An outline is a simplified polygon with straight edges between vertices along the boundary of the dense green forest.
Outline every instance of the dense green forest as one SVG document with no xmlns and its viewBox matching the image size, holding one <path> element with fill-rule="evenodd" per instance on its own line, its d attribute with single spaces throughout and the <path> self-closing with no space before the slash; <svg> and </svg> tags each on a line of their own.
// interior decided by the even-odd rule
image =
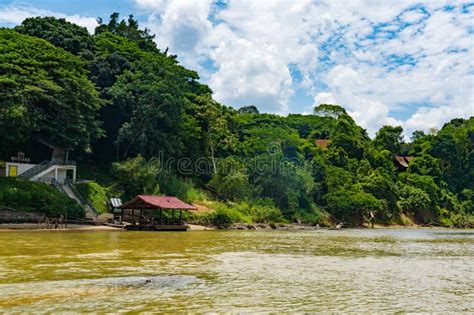
<svg viewBox="0 0 474 315">
<path fill-rule="evenodd" d="M 347 225 L 361 225 L 367 222 L 385 224 L 427 224 L 451 226 L 474 226 L 474 118 L 452 120 L 438 130 L 414 132 L 409 142 L 405 142 L 402 127 L 383 126 L 373 139 L 339 105 L 323 104 L 316 107 L 312 115 L 290 115 L 286 117 L 262 113 L 254 106 L 250 105 L 237 110 L 213 100 L 211 88 L 199 82 L 199 74 L 180 65 L 177 57 L 157 48 L 149 31 L 140 29 L 133 15 L 123 21 L 114 13 L 108 22 L 101 20 L 93 35 L 84 28 L 61 19 L 51 18 L 29 18 L 13 29 L 0 29 L 0 159 L 4 160 L 22 149 L 37 161 L 50 153 L 34 140 L 40 137 L 61 145 L 75 147 L 74 156 L 79 164 L 80 176 L 97 180 L 96 195 L 114 195 L 127 199 L 139 193 L 169 194 L 213 208 L 197 219 L 209 224 L 226 224 L 238 221 L 249 222 L 300 222 L 326 225 L 343 222 Z M 395 156 L 414 156 L 406 169 L 397 167 Z"/>
</svg>

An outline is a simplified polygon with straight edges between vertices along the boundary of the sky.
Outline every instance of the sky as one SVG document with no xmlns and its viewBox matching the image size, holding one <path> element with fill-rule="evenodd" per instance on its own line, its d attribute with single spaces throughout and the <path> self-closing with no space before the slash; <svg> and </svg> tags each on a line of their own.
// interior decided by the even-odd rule
<svg viewBox="0 0 474 315">
<path fill-rule="evenodd" d="M 256 105 L 260 111 L 285 115 L 289 113 L 311 113 L 315 105 L 323 103 L 341 104 L 372 137 L 382 125 L 401 125 L 409 136 L 414 130 L 427 130 L 440 127 L 452 118 L 474 116 L 474 2 L 459 0 L 414 1 L 398 0 L 387 1 L 369 0 L 252 0 L 93 0 L 50 0 L 32 1 L 0 0 L 0 26 L 13 27 L 29 16 L 57 16 L 86 27 L 92 33 L 98 16 L 106 19 L 112 12 L 119 12 L 123 18 L 132 13 L 139 21 L 141 26 L 149 28 L 155 34 L 158 47 L 178 56 L 178 60 L 185 66 L 199 72 L 202 82 L 210 86 L 217 101 L 238 108 L 245 105 Z"/>
</svg>

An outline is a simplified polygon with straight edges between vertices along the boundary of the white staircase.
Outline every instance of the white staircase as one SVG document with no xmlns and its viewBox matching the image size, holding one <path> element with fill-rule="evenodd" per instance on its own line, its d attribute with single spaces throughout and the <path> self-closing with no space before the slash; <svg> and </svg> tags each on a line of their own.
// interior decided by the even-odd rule
<svg viewBox="0 0 474 315">
<path fill-rule="evenodd" d="M 52 171 L 56 168 L 57 168 L 57 165 L 53 165 L 55 164 L 51 165 L 39 172 L 38 173 L 31 176 L 30 180 L 35 181 L 39 180 L 40 179 L 44 176 Z"/>
<path fill-rule="evenodd" d="M 70 181 L 66 181 L 64 184 L 60 184 L 58 181 L 53 178 L 51 181 L 52 185 L 60 192 L 66 195 L 72 199 L 80 205 L 85 210 L 86 214 L 86 218 L 91 220 L 96 221 L 98 217 L 98 213 L 96 209 L 88 200 L 84 199 L 80 193 L 79 193 L 75 187 Z"/>
<path fill-rule="evenodd" d="M 77 191 L 70 186 L 73 184 L 63 184 L 61 186 L 66 195 L 68 195 L 71 199 L 75 200 L 78 204 L 82 206 L 86 212 L 86 218 L 94 220 L 98 219 L 97 218 L 97 214 L 95 208 L 91 207 L 88 202 L 82 202 L 83 198 L 79 195 Z"/>
<path fill-rule="evenodd" d="M 47 170 L 50 171 L 50 169 L 54 166 L 54 162 L 52 161 L 42 161 L 42 162 L 38 164 L 32 168 L 18 176 L 20 178 L 32 180 L 35 180 L 32 178 L 38 178 L 38 174 L 44 174 L 48 173 L 43 171 Z"/>
</svg>

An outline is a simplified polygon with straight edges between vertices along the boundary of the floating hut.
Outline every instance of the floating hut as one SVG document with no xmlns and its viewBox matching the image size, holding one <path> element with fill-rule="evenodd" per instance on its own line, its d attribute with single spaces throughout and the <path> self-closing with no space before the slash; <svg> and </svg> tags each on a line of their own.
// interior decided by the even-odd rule
<svg viewBox="0 0 474 315">
<path fill-rule="evenodd" d="M 183 219 L 182 212 L 184 210 L 197 210 L 197 208 L 191 205 L 186 203 L 175 197 L 165 196 L 139 195 L 119 207 L 122 209 L 122 221 L 131 223 L 125 226 L 127 230 L 144 230 L 167 231 L 186 231 L 189 227 Z"/>
</svg>

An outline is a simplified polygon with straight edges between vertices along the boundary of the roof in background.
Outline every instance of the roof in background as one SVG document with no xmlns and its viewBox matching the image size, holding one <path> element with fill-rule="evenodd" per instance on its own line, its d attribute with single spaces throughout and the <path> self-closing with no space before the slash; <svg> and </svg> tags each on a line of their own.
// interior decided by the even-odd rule
<svg viewBox="0 0 474 315">
<path fill-rule="evenodd" d="M 110 198 L 110 202 L 112 206 L 112 207 L 117 208 L 121 206 L 122 204 L 122 200 L 119 198 Z"/>
<path fill-rule="evenodd" d="M 324 149 L 327 149 L 328 146 L 331 142 L 331 140 L 327 139 L 319 139 L 315 140 L 315 145 L 320 147 Z"/>
<path fill-rule="evenodd" d="M 197 208 L 193 206 L 182 201 L 176 197 L 168 196 L 139 195 L 136 196 L 136 197 L 122 205 L 121 208 L 134 209 L 152 209 L 157 208 L 166 209 L 189 210 L 197 210 Z"/>
<path fill-rule="evenodd" d="M 408 168 L 408 164 L 415 158 L 411 156 L 395 156 L 394 158 L 398 163 L 400 165 L 404 167 L 404 168 Z"/>
</svg>

